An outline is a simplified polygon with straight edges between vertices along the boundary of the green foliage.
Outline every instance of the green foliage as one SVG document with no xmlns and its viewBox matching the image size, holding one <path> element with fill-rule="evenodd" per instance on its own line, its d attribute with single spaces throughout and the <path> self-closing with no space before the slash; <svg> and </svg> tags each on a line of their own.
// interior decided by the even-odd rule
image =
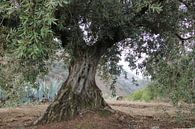
<svg viewBox="0 0 195 129">
<path fill-rule="evenodd" d="M 132 100 L 130 99 L 135 100 L 141 100 L 143 92 L 143 90 L 139 90 L 133 93 L 133 94 L 128 97 L 128 99 L 129 99 Z"/>
<path fill-rule="evenodd" d="M 33 0 L 27 1 L 17 1 L 18 3 L 7 1 L 1 1 L 0 4 L 0 50 L 0 88 L 7 92 L 7 97 L 9 96 L 10 100 L 13 100 L 13 104 L 19 100 L 24 96 L 21 92 L 15 93 L 17 91 L 25 92 L 25 85 L 22 84 L 26 82 L 31 82 L 30 86 L 36 86 L 35 81 L 38 75 L 40 76 L 45 74 L 47 71 L 47 66 L 49 63 L 47 60 L 52 57 L 55 51 L 59 46 L 54 39 L 53 32 L 50 25 L 55 24 L 54 12 L 57 7 L 66 1 L 38 1 L 34 2 Z M 21 90 L 16 90 L 18 88 Z"/>
<path fill-rule="evenodd" d="M 4 57 L 2 56 L 6 53 L 5 52 L 7 45 L 6 39 L 8 32 L 8 28 L 4 27 L 0 27 L 0 35 L 1 33 L 0 38 L 0 44 L 1 42 L 0 47 L 0 57 L 2 57 Z M 0 59 L 1 60 L 3 59 L 0 58 Z"/>
<path fill-rule="evenodd" d="M 45 66 L 47 62 L 46 61 L 53 55 L 55 51 L 59 46 L 54 39 L 53 32 L 50 25 L 55 24 L 56 19 L 54 17 L 54 13 L 57 8 L 57 6 L 62 5 L 66 1 L 53 1 L 49 0 L 43 1 L 36 1 L 31 0 L 27 1 L 11 1 L 13 2 L 5 1 L 1 2 L 0 8 L 2 9 L 0 13 L 0 18 L 2 25 L 5 21 L 5 26 L 11 26 L 11 28 L 7 29 L 7 33 L 1 33 L 1 37 L 6 34 L 6 45 L 7 43 L 6 52 L 1 57 L 6 58 L 7 64 L 2 66 L 13 73 L 21 73 L 23 76 L 20 77 L 25 79 L 23 80 L 29 81 L 33 83 L 36 79 L 37 75 L 43 74 L 48 70 Z M 9 22 L 15 19 L 20 19 L 13 22 Z M 6 29 L 4 26 L 1 26 L 1 29 Z M 7 74 L 7 72 L 3 73 Z"/>
<path fill-rule="evenodd" d="M 173 102 L 176 103 L 180 100 L 182 100 L 191 103 L 195 102 L 195 95 L 194 90 L 195 92 L 194 75 L 195 77 L 194 70 L 194 61 L 193 60 L 194 54 L 193 52 L 191 56 L 182 56 L 179 58 L 177 58 L 173 64 L 164 65 L 159 68 L 164 70 L 159 73 L 158 72 L 158 77 L 155 78 L 159 80 L 157 81 L 163 84 L 163 88 L 162 89 L 169 93 L 170 97 L 171 99 L 172 97 Z"/>
<path fill-rule="evenodd" d="M 160 85 L 155 82 L 150 83 L 147 87 L 146 87 L 138 90 L 134 92 L 127 97 L 128 100 L 139 101 L 144 101 L 149 102 L 155 100 L 153 101 L 160 99 L 166 98 L 165 94 L 161 90 L 159 86 Z"/>
<path fill-rule="evenodd" d="M 1 0 L 0 5 L 0 58 L 3 58 L 6 64 L 0 64 L 0 86 L 5 90 L 11 91 L 10 89 L 16 85 L 21 86 L 25 81 L 30 82 L 34 85 L 38 75 L 44 74 L 47 70 L 46 66 L 50 63 L 49 59 L 54 55 L 56 49 L 62 46 L 69 55 L 72 60 L 78 55 L 80 50 L 83 52 L 88 51 L 94 46 L 99 45 L 100 49 L 104 54 L 100 62 L 99 68 L 102 75 L 106 78 L 114 78 L 122 72 L 121 66 L 117 65 L 120 60 L 122 50 L 127 50 L 126 59 L 132 69 L 141 69 L 146 71 L 148 75 L 151 75 L 152 79 L 159 84 L 164 93 L 168 93 L 169 97 L 173 99 L 175 103 L 182 99 L 192 102 L 194 98 L 194 81 L 195 75 L 193 59 L 194 57 L 194 47 L 188 45 L 194 43 L 194 38 L 189 38 L 190 40 L 183 39 L 181 36 L 189 35 L 194 36 L 194 4 L 193 0 L 183 3 L 180 1 L 169 1 L 159 0 L 155 1 L 147 0 L 130 0 L 132 1 L 106 0 L 94 1 L 86 0 L 22 0 L 14 1 Z M 143 96 L 146 100 L 150 100 L 150 92 L 141 92 L 137 97 Z M 141 63 L 136 63 L 144 54 L 147 58 Z M 53 39 L 58 39 L 62 42 L 60 45 Z M 87 34 L 84 33 L 80 26 L 85 26 L 84 29 Z M 181 8 L 182 4 L 186 5 L 185 10 Z M 193 50 L 193 51 L 186 51 L 186 48 Z"/>
<path fill-rule="evenodd" d="M 16 79 L 14 83 L 15 84 L 10 85 L 12 86 L 11 88 L 7 87 L 5 88 L 7 89 L 0 90 L 4 92 L 1 92 L 2 96 L 0 96 L 4 101 L 4 103 L 1 103 L 0 107 L 16 107 L 16 106 L 30 102 L 31 101 L 29 101 L 24 97 L 28 96 L 27 88 L 32 88 L 32 85 L 28 83 L 24 82 L 18 82 L 22 80 Z M 2 87 L 0 88 L 2 89 Z"/>
<path fill-rule="evenodd" d="M 143 0 L 145 1 L 141 0 L 136 0 L 138 1 L 134 2 L 136 11 L 139 12 L 141 11 L 141 9 L 148 6 L 149 7 L 149 11 L 154 12 L 161 13 L 159 12 L 164 11 L 162 9 L 162 5 L 159 3 L 154 3 L 149 0 Z"/>
<path fill-rule="evenodd" d="M 52 45 L 55 43 L 52 43 L 53 39 L 53 33 L 51 29 L 51 25 L 56 23 L 55 22 L 56 20 L 53 16 L 53 12 L 56 7 L 56 2 L 50 1 L 44 1 L 34 2 L 31 0 L 27 1 L 23 1 L 20 3 L 20 7 L 17 11 L 20 15 L 19 14 L 20 23 L 19 27 L 13 32 L 11 33 L 15 38 L 10 37 L 12 44 L 15 49 L 14 53 L 17 57 L 18 58 L 36 60 L 34 59 L 44 58 L 49 54 L 47 53 L 53 49 Z"/>
</svg>

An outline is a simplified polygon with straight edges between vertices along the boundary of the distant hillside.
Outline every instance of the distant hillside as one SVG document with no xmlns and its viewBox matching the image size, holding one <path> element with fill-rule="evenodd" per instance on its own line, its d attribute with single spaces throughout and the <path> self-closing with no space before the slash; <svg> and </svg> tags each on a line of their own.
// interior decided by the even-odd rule
<svg viewBox="0 0 195 129">
<path fill-rule="evenodd" d="M 118 77 L 116 85 L 116 95 L 119 96 L 126 96 L 135 91 L 145 86 L 149 83 L 149 81 L 145 79 L 141 79 L 137 78 L 134 74 L 130 73 L 128 73 L 127 79 L 122 75 L 119 77 Z M 110 87 L 109 85 L 104 83 L 104 82 L 100 77 L 96 76 L 96 81 L 98 86 L 102 91 L 104 96 L 109 97 L 107 96 L 111 96 L 112 91 L 111 93 Z M 136 79 L 136 83 L 135 81 L 134 83 L 132 78 L 135 78 Z"/>
<path fill-rule="evenodd" d="M 59 88 L 66 79 L 68 75 L 68 71 L 66 69 L 64 64 L 62 60 L 60 61 L 55 61 L 51 67 L 50 71 L 47 76 L 43 80 L 39 80 L 39 81 L 42 91 L 40 91 L 40 92 L 44 91 L 45 87 L 48 87 L 50 94 L 52 94 L 51 97 L 53 97 L 56 93 Z M 145 86 L 148 82 L 147 80 L 138 78 L 137 76 L 130 72 L 128 72 L 127 75 L 127 79 L 122 75 L 119 77 L 118 77 L 116 85 L 116 95 L 119 96 L 126 96 L 133 92 L 134 91 L 139 89 Z M 102 91 L 104 97 L 110 97 L 112 94 L 112 90 L 111 92 L 110 87 L 107 82 L 106 84 L 99 76 L 96 76 L 96 82 L 98 86 Z M 39 96 L 43 96 L 43 93 L 39 93 Z M 110 81 L 111 83 L 111 80 Z"/>
</svg>

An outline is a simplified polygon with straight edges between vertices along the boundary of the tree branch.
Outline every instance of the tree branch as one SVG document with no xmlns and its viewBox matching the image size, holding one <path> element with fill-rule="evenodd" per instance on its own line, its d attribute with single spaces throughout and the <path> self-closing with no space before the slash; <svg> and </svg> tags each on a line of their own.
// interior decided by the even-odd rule
<svg viewBox="0 0 195 129">
<path fill-rule="evenodd" d="M 0 27 L 3 23 L 4 19 L 4 17 L 2 18 L 0 17 L 1 22 L 0 20 Z"/>
<path fill-rule="evenodd" d="M 189 7 L 189 6 L 187 2 L 183 0 L 177 0 L 186 6 L 188 9 Z"/>
<path fill-rule="evenodd" d="M 160 33 L 160 28 L 162 28 L 162 26 L 158 26 L 157 22 L 156 24 L 155 24 L 147 20 L 145 20 L 144 23 L 141 23 L 142 26 L 147 27 L 152 30 L 152 32 L 156 33 Z M 195 38 L 195 36 L 185 37 L 183 37 L 177 33 L 175 33 L 175 35 L 179 40 L 183 41 L 190 40 L 190 39 Z M 171 28 L 170 30 L 166 30 L 168 31 L 172 31 Z"/>
<path fill-rule="evenodd" d="M 179 40 L 184 41 L 189 40 L 193 38 L 195 38 L 194 36 L 192 36 L 185 38 L 181 36 L 177 33 L 175 33 L 176 36 Z"/>
</svg>

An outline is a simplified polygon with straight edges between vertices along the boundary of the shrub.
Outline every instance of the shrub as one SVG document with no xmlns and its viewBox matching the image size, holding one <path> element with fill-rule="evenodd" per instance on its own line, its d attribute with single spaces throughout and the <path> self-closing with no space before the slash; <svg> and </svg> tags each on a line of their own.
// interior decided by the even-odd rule
<svg viewBox="0 0 195 129">
<path fill-rule="evenodd" d="M 139 101 L 143 101 L 150 102 L 148 101 L 159 99 L 159 98 L 162 99 L 164 94 L 160 88 L 157 83 L 153 82 L 151 83 L 146 87 L 138 90 L 134 92 L 127 97 L 128 100 Z"/>
<path fill-rule="evenodd" d="M 143 89 L 139 89 L 141 90 L 136 91 L 129 96 L 131 100 L 141 100 L 143 92 Z"/>
</svg>

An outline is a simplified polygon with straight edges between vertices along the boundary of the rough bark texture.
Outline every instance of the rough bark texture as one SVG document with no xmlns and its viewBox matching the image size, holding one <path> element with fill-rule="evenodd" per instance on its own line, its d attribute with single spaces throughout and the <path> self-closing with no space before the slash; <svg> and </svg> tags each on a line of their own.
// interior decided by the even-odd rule
<svg viewBox="0 0 195 129">
<path fill-rule="evenodd" d="M 95 80 L 96 69 L 98 64 L 98 62 L 102 54 L 102 52 L 98 49 L 91 49 L 83 51 L 76 49 L 70 67 L 69 71 L 69 75 L 66 81 L 63 85 L 59 91 L 57 96 L 54 101 L 50 105 L 43 116 L 35 123 L 37 124 L 41 124 L 50 123 L 56 121 L 60 121 L 69 119 L 80 113 L 84 112 L 87 110 L 98 110 L 108 108 L 110 107 L 107 105 L 102 97 L 100 89 L 97 86 Z"/>
</svg>

